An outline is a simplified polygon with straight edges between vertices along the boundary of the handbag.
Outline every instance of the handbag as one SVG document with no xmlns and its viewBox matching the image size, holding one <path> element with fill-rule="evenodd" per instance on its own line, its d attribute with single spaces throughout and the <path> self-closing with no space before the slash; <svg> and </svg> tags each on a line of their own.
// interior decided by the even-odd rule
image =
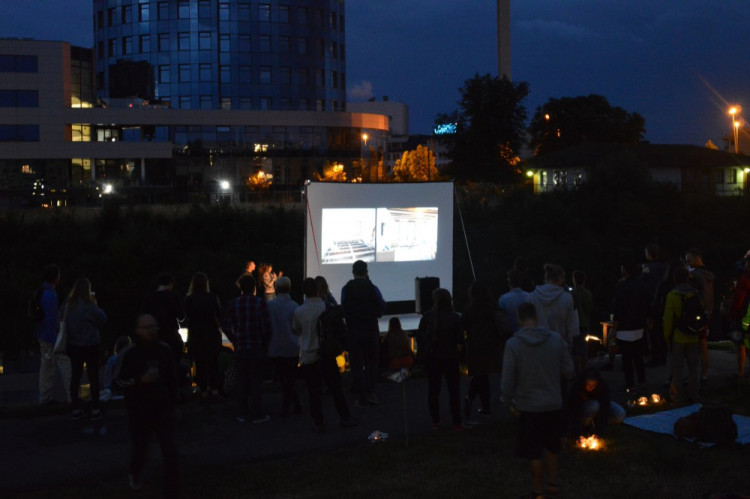
<svg viewBox="0 0 750 499">
<path fill-rule="evenodd" d="M 67 347 L 67 328 L 66 324 L 67 314 L 67 305 L 66 305 L 62 321 L 60 323 L 58 332 L 55 343 L 53 349 L 53 354 L 58 355 L 65 355 Z"/>
</svg>

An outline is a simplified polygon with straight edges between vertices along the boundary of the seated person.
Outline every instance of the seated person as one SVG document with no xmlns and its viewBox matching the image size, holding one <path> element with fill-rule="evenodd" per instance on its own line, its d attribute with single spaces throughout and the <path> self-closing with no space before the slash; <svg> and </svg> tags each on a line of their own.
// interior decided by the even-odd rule
<svg viewBox="0 0 750 499">
<path fill-rule="evenodd" d="M 568 401 L 568 407 L 570 436 L 574 438 L 596 434 L 600 436 L 606 433 L 608 424 L 620 424 L 626 416 L 624 408 L 611 400 L 609 387 L 596 368 L 588 368 L 575 380 L 571 388 Z"/>
<path fill-rule="evenodd" d="M 114 352 L 108 359 L 105 368 L 102 383 L 102 389 L 100 399 L 104 401 L 112 399 L 112 400 L 123 399 L 122 389 L 112 382 L 117 373 L 116 372 L 119 368 L 124 351 L 132 344 L 130 336 L 120 336 L 114 346 Z"/>
<path fill-rule="evenodd" d="M 389 322 L 388 332 L 385 337 L 383 346 L 384 354 L 384 364 L 393 369 L 410 368 L 414 363 L 414 355 L 411 349 L 410 339 L 402 328 L 400 321 L 398 317 L 392 317 Z"/>
</svg>

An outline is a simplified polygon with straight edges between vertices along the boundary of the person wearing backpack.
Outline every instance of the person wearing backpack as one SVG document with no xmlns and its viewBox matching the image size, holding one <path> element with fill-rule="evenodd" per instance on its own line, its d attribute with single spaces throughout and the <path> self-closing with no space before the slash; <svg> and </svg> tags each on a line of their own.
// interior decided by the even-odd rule
<svg viewBox="0 0 750 499">
<path fill-rule="evenodd" d="M 732 304 L 729 313 L 731 324 L 731 330 L 740 332 L 744 330 L 742 322 L 749 308 L 750 300 L 750 256 L 746 256 L 742 261 L 743 265 L 743 272 L 737 280 L 732 295 Z M 747 340 L 747 334 L 739 335 L 734 341 L 737 348 L 738 382 L 742 383 L 745 379 L 745 370 L 747 349 L 745 344 Z"/>
<path fill-rule="evenodd" d="M 693 402 L 698 402 L 698 388 L 699 382 L 698 375 L 700 353 L 699 334 L 689 332 L 683 322 L 683 308 L 691 298 L 698 296 L 698 291 L 689 284 L 689 271 L 685 268 L 679 267 L 674 270 L 673 279 L 676 286 L 667 294 L 663 317 L 663 334 L 668 347 L 670 358 L 671 373 L 670 396 L 673 400 L 680 401 L 687 399 Z M 683 369 L 687 364 L 688 374 L 688 393 L 686 397 L 682 391 Z"/>
<path fill-rule="evenodd" d="M 708 370 L 710 357 L 708 351 L 707 340 L 714 308 L 714 284 L 715 278 L 714 274 L 705 268 L 702 258 L 702 252 L 696 248 L 690 248 L 685 255 L 685 259 L 688 269 L 691 283 L 699 292 L 706 314 L 706 324 L 699 338 L 701 367 L 700 381 L 705 382 L 708 377 Z"/>
<path fill-rule="evenodd" d="M 325 431 L 321 399 L 322 391 L 324 383 L 329 387 L 335 406 L 340 418 L 340 427 L 345 428 L 357 425 L 358 421 L 352 417 L 342 388 L 340 375 L 334 356 L 321 355 L 318 328 L 319 318 L 326 309 L 326 304 L 319 294 L 318 287 L 314 278 L 305 278 L 302 284 L 305 301 L 294 312 L 292 324 L 292 330 L 299 338 L 300 351 L 299 364 L 308 389 L 310 412 L 314 422 L 313 430 L 320 433 Z"/>
<path fill-rule="evenodd" d="M 57 370 L 60 369 L 67 395 L 71 376 L 69 359 L 64 356 L 56 356 L 53 352 L 59 329 L 59 307 L 57 290 L 60 280 L 60 269 L 58 265 L 50 264 L 43 269 L 43 277 L 44 281 L 39 299 L 41 320 L 38 320 L 35 326 L 35 334 L 40 344 L 39 400 L 40 404 L 54 404 L 53 391 Z"/>
</svg>

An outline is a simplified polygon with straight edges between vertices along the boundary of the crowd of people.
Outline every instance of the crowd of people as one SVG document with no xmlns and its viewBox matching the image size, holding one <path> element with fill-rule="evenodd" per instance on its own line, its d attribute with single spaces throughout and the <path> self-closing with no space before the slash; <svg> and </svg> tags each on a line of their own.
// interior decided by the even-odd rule
<svg viewBox="0 0 750 499">
<path fill-rule="evenodd" d="M 104 383 L 100 383 L 101 331 L 107 320 L 88 279 L 78 279 L 61 308 L 55 291 L 60 281 L 60 267 L 46 266 L 39 302 L 45 316 L 36 324 L 41 356 L 39 383 L 39 403 L 50 402 L 55 370 L 59 368 L 68 379 L 72 419 L 101 419 L 100 393 L 126 398 L 133 444 L 130 478 L 132 488 L 140 487 L 144 450 L 152 432 L 161 440 L 167 490 L 176 490 L 178 482 L 172 420 L 191 367 L 202 402 L 226 395 L 219 363 L 223 332 L 232 344 L 236 378 L 237 422 L 261 424 L 271 419 L 263 405 L 261 381 L 266 378 L 269 359 L 283 395 L 279 414 L 284 418 L 304 412 L 295 381 L 304 378 L 313 431 L 326 432 L 321 396 L 325 385 L 330 393 L 342 428 L 358 425 L 343 389 L 336 349 L 328 348 L 322 318 L 343 317 L 346 325 L 346 349 L 351 370 L 355 407 L 364 408 L 379 404 L 377 382 L 381 364 L 394 369 L 410 369 L 416 363 L 424 366 L 428 385 L 427 410 L 434 429 L 441 429 L 440 391 L 445 378 L 452 428 L 460 432 L 463 418 L 473 417 L 475 400 L 479 399 L 478 415 L 491 415 L 492 399 L 490 374 L 501 373 L 501 401 L 519 417 L 518 456 L 530 460 L 534 494 L 558 492 L 557 459 L 561 436 L 605 433 L 608 424 L 623 421 L 626 410 L 611 400 L 610 387 L 587 359 L 589 347 L 585 337 L 596 333 L 592 294 L 586 286 L 588 276 L 580 269 L 572 273 L 573 288 L 567 288 L 565 271 L 559 265 L 545 264 L 543 284 L 535 284 L 522 257 L 507 274 L 508 291 L 496 301 L 485 284 L 476 280 L 468 290 L 469 302 L 460 315 L 454 308 L 450 291 L 440 288 L 433 291 L 432 308 L 422 315 L 416 335 L 417 357 L 397 316 L 392 318 L 383 341 L 377 320 L 385 313 L 385 301 L 379 289 L 369 278 L 367 264 L 360 260 L 352 265 L 352 279 L 341 289 L 341 304 L 336 301 L 324 276 L 302 280 L 303 303 L 291 299 L 292 281 L 269 265 L 250 262 L 236 283 L 240 294 L 224 304 L 210 288 L 207 274 L 196 272 L 184 299 L 176 293 L 171 275 L 159 275 L 156 289 L 144 297 L 132 336 L 120 338 L 104 370 Z M 714 275 L 704 267 L 700 251 L 692 248 L 671 264 L 660 262 L 658 245 L 647 245 L 644 265 L 625 258 L 620 268 L 621 278 L 614 287 L 610 334 L 615 343 L 604 347 L 621 354 L 625 394 L 644 392 L 646 366 L 669 364 L 669 397 L 676 402 L 697 401 L 708 372 L 707 338 L 715 306 Z M 738 378 L 744 380 L 748 334 L 750 291 L 750 251 L 736 265 L 734 292 L 721 307 L 728 315 L 737 349 Z M 684 318 L 691 297 L 696 297 L 704 317 L 693 331 Z M 85 365 L 91 391 L 90 409 L 86 413 L 79 397 L 82 372 Z M 54 353 L 61 318 L 67 337 L 67 361 Z M 468 392 L 462 400 L 459 388 L 462 364 L 470 378 Z M 183 324 L 189 331 L 184 345 L 179 330 Z"/>
</svg>

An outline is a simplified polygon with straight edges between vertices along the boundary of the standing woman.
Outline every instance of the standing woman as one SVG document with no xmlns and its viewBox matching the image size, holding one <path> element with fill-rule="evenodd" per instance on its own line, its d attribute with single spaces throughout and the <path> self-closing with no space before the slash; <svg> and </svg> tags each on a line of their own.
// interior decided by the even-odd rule
<svg viewBox="0 0 750 499">
<path fill-rule="evenodd" d="M 428 377 L 428 404 L 435 431 L 440 428 L 440 412 L 438 404 L 442 378 L 444 377 L 448 387 L 450 407 L 454 431 L 462 431 L 460 409 L 459 386 L 459 351 L 462 341 L 462 332 L 460 322 L 460 318 L 453 308 L 452 298 L 448 290 L 440 288 L 433 291 L 433 308 L 425 313 L 420 322 L 418 330 L 418 348 L 424 355 Z"/>
<path fill-rule="evenodd" d="M 91 420 L 101 419 L 101 412 L 99 404 L 100 388 L 100 355 L 101 335 L 100 331 L 107 322 L 107 316 L 98 306 L 95 299 L 95 295 L 91 292 L 91 282 L 85 278 L 80 278 L 75 283 L 69 295 L 65 309 L 64 314 L 68 337 L 67 342 L 67 354 L 71 360 L 71 372 L 70 393 L 72 405 L 72 416 L 75 421 L 84 417 L 85 413 L 80 404 L 79 392 L 84 362 L 86 365 L 91 397 Z"/>
<path fill-rule="evenodd" d="M 278 275 L 274 273 L 272 265 L 266 263 L 262 263 L 259 268 L 259 274 L 264 297 L 266 301 L 273 300 L 276 296 L 275 283 L 278 278 L 279 277 L 283 276 L 283 272 L 279 272 Z"/>
<path fill-rule="evenodd" d="M 511 327 L 504 313 L 497 309 L 488 289 L 482 282 L 474 281 L 469 288 L 469 302 L 461 318 L 463 330 L 466 334 L 466 343 L 468 366 L 468 372 L 471 377 L 468 393 L 464 400 L 464 417 L 470 417 L 474 398 L 478 395 L 482 406 L 478 413 L 485 415 L 490 415 L 490 374 L 501 372 L 501 366 L 504 344 L 511 335 Z"/>
<path fill-rule="evenodd" d="M 208 276 L 202 272 L 196 272 L 192 278 L 185 301 L 185 310 L 188 328 L 188 352 L 195 363 L 196 371 L 196 380 L 201 392 L 202 400 L 207 401 L 210 394 L 217 395 L 219 386 L 218 357 L 221 346 L 221 333 L 219 328 L 221 313 L 221 307 L 219 298 L 215 293 L 210 291 Z"/>
</svg>

